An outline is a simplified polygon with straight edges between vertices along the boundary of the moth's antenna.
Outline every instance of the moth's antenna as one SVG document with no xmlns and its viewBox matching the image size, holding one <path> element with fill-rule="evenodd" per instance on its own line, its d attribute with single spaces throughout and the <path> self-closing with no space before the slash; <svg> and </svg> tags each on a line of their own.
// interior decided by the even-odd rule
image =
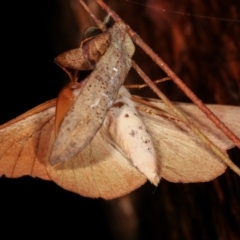
<svg viewBox="0 0 240 240">
<path fill-rule="evenodd" d="M 160 11 L 164 13 L 169 13 L 190 17 L 200 18 L 205 19 L 213 19 L 221 21 L 229 22 L 233 22 L 240 23 L 240 20 L 238 19 L 234 19 L 218 17 L 202 15 L 194 14 L 189 13 L 185 12 L 178 11 L 165 9 L 163 8 L 156 7 L 152 5 L 149 5 L 137 2 L 138 1 L 129 0 L 125 0 L 130 3 L 131 3 L 148 8 L 154 11 L 160 12 Z"/>
<path fill-rule="evenodd" d="M 103 22 L 98 19 L 97 18 L 94 14 L 86 4 L 83 0 L 79 0 L 80 3 L 89 14 L 95 22 L 99 29 L 104 32 L 105 31 L 107 30 L 106 24 L 104 20 L 104 22 Z M 108 21 L 108 20 L 110 16 L 110 14 L 108 14 L 106 18 L 107 20 L 105 21 Z"/>
</svg>

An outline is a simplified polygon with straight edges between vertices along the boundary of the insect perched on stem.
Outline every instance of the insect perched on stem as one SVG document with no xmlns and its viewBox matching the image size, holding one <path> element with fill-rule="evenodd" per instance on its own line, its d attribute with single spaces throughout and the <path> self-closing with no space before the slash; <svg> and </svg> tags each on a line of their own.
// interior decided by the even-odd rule
<svg viewBox="0 0 240 240">
<path fill-rule="evenodd" d="M 71 76 L 71 83 L 63 90 L 57 103 L 58 110 L 57 115 L 61 104 L 70 101 L 55 124 L 55 100 L 42 104 L 19 117 L 1 126 L 0 131 L 0 138 L 2 142 L 0 149 L 1 158 L 0 165 L 0 175 L 4 174 L 8 177 L 18 177 L 24 175 L 29 175 L 54 181 L 64 188 L 82 195 L 90 197 L 101 197 L 107 199 L 121 196 L 132 191 L 140 186 L 149 179 L 153 184 L 157 185 L 161 177 L 173 182 L 194 182 L 209 181 L 223 173 L 227 166 L 222 160 L 221 156 L 227 157 L 225 150 L 234 146 L 214 124 L 208 122 L 204 114 L 191 104 L 174 104 L 218 147 L 220 152 L 220 157 L 207 145 L 202 142 L 200 138 L 195 136 L 183 119 L 172 112 L 159 100 L 134 98 L 121 86 L 124 81 L 128 71 L 132 65 L 136 67 L 135 63 L 131 61 L 134 47 L 127 32 L 127 28 L 123 22 L 117 22 L 110 30 L 90 39 L 83 44 L 75 56 L 75 50 L 70 52 L 77 59 L 82 58 L 85 65 L 85 60 L 88 59 L 93 47 L 104 35 L 108 36 L 103 44 L 105 50 L 99 54 L 96 61 L 91 60 L 86 68 L 93 68 L 92 72 L 81 84 L 75 81 L 76 75 Z M 239 107 L 213 105 L 209 107 L 237 135 L 240 136 L 239 122 L 240 112 Z M 73 66 L 63 64 L 65 68 Z M 68 54 L 63 57 L 66 61 Z M 68 107 L 73 103 L 69 112 Z M 232 115 L 236 121 L 232 122 Z M 74 60 L 76 64 L 80 64 Z"/>
</svg>

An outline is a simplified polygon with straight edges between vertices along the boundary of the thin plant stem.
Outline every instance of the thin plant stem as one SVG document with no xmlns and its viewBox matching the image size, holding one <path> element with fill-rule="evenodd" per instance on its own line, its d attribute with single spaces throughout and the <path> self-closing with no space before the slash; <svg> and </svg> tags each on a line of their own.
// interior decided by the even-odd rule
<svg viewBox="0 0 240 240">
<path fill-rule="evenodd" d="M 141 89 L 145 87 L 149 87 L 148 84 L 132 84 L 130 85 L 123 85 L 128 89 Z M 155 83 L 153 84 L 156 84 L 161 83 L 172 79 L 168 77 L 164 77 L 164 78 L 152 81 Z"/>
<path fill-rule="evenodd" d="M 221 158 L 223 162 L 227 165 L 235 172 L 240 176 L 240 170 L 237 165 L 236 165 L 225 155 L 223 153 L 218 147 L 214 144 L 196 127 L 194 125 L 180 110 L 180 109 L 176 108 L 172 102 L 168 99 L 166 95 L 162 92 L 160 90 L 154 83 L 142 70 L 132 59 L 132 66 L 143 80 L 148 84 L 151 89 L 156 93 L 158 97 L 162 99 L 167 106 L 183 121 L 202 141 L 203 142 L 220 158 Z"/>
<path fill-rule="evenodd" d="M 152 58 L 152 59 L 175 83 L 192 101 L 216 126 L 217 127 L 237 146 L 240 148 L 240 139 L 226 127 L 224 123 L 222 123 L 214 113 L 199 99 L 175 73 L 171 70 L 168 66 L 150 47 L 141 39 L 139 35 L 132 30 L 127 24 L 127 31 L 128 33 L 136 44 L 144 50 L 146 54 Z M 104 10 L 108 12 L 116 22 L 120 22 L 124 23 L 124 21 L 108 6 L 101 0 L 96 0 L 96 1 Z M 82 2 L 82 0 L 79 1 Z"/>
</svg>

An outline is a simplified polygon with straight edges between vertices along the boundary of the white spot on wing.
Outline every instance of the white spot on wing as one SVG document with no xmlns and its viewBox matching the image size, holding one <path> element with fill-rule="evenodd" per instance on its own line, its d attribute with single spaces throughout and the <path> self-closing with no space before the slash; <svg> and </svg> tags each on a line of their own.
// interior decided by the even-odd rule
<svg viewBox="0 0 240 240">
<path fill-rule="evenodd" d="M 95 103 L 90 105 L 91 109 L 92 108 L 96 107 L 99 103 L 100 99 L 98 99 Z"/>
<path fill-rule="evenodd" d="M 102 95 L 107 98 L 109 98 L 109 96 L 107 94 L 103 93 Z"/>
</svg>

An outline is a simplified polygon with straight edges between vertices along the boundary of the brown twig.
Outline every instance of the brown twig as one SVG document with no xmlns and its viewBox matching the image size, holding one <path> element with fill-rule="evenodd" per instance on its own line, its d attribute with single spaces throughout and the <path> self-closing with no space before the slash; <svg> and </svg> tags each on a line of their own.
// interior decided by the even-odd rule
<svg viewBox="0 0 240 240">
<path fill-rule="evenodd" d="M 240 148 L 240 139 L 233 133 L 219 120 L 215 114 L 210 111 L 202 102 L 186 85 L 168 66 L 143 40 L 128 26 L 128 33 L 136 44 L 144 50 L 147 55 L 149 55 L 156 64 L 165 71 L 165 72 L 175 83 L 192 101 L 196 106 L 198 106 L 201 111 L 205 113 L 205 114 L 216 126 L 217 127 L 222 130 L 222 132 Z M 123 22 L 123 20 L 108 6 L 101 0 L 96 0 L 97 3 L 106 11 L 110 14 L 115 21 L 119 22 Z M 79 1 L 82 2 L 82 0 Z"/>
<path fill-rule="evenodd" d="M 84 8 L 87 12 L 92 18 L 95 22 L 99 29 L 101 29 L 103 32 L 106 31 L 106 26 L 102 21 L 98 20 L 92 12 L 88 7 L 84 1 L 83 0 L 79 0 L 80 3 Z"/>
<path fill-rule="evenodd" d="M 123 85 L 128 89 L 134 88 L 137 89 L 141 89 L 145 87 L 148 87 L 148 84 L 132 84 L 130 85 Z M 168 77 L 164 77 L 164 78 L 153 81 L 155 85 L 156 84 L 161 83 L 172 79 Z"/>
</svg>

